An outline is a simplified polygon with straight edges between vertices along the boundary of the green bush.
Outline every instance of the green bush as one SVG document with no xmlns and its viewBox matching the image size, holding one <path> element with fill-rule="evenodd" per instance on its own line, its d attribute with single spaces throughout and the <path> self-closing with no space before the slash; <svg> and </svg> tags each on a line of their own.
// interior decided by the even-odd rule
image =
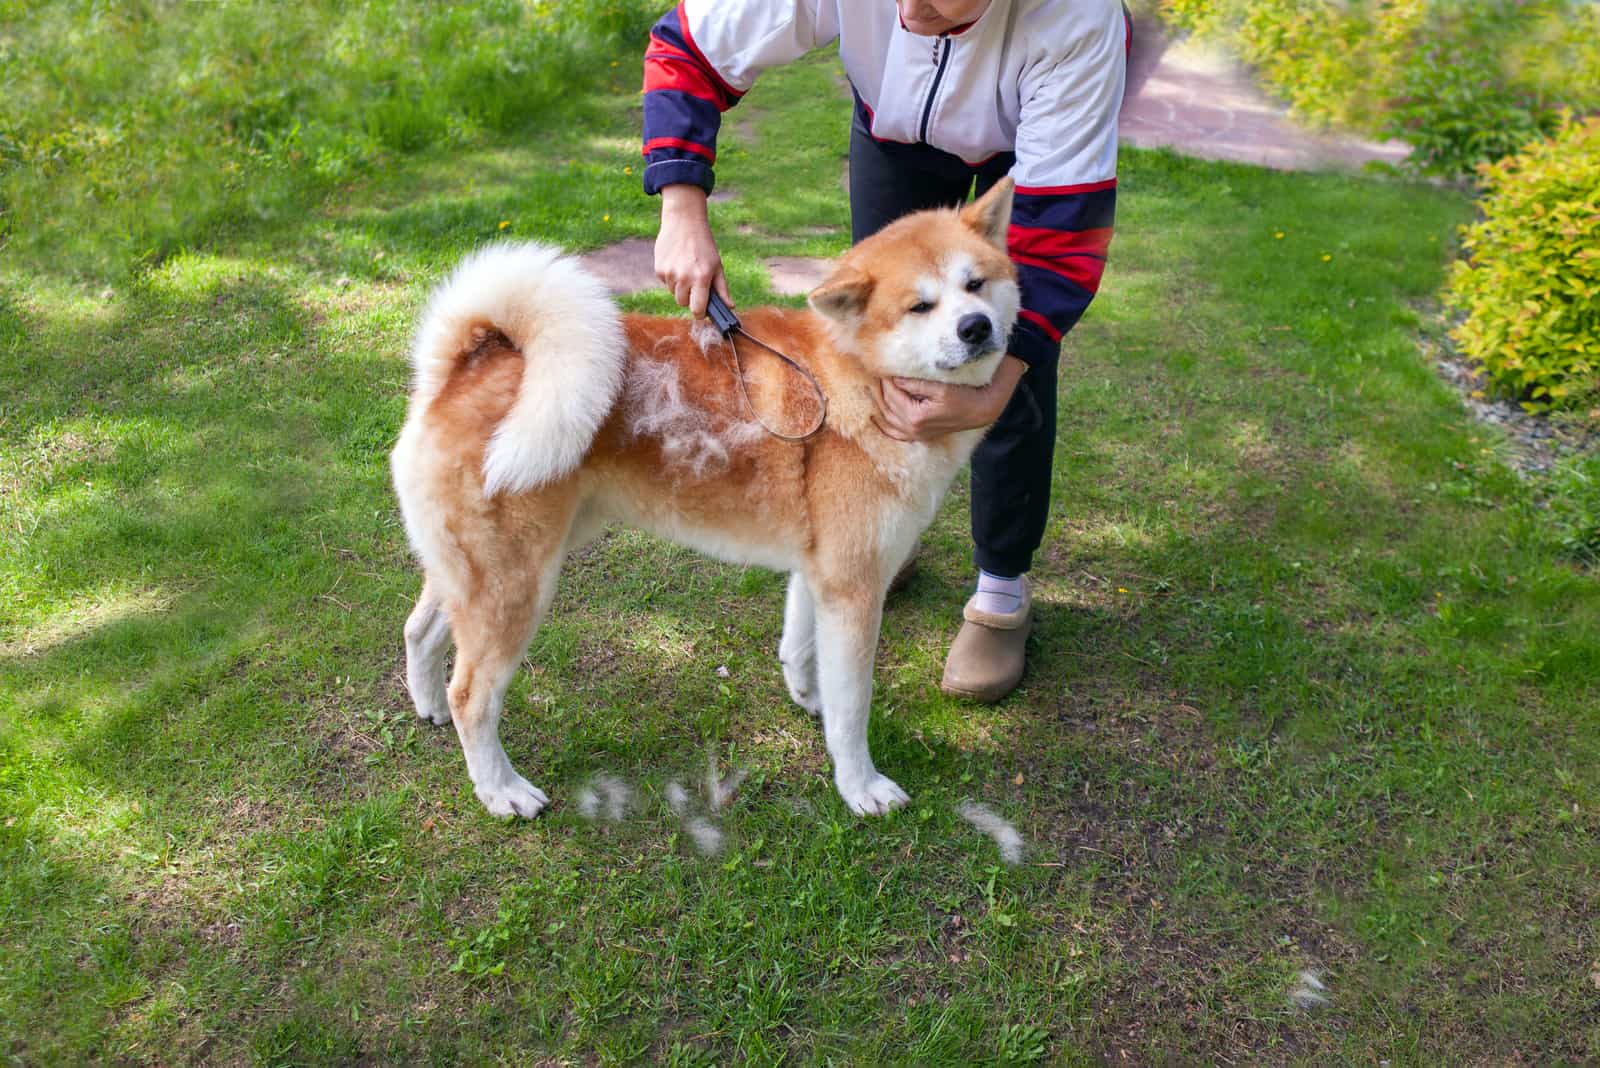
<svg viewBox="0 0 1600 1068">
<path fill-rule="evenodd" d="M 1479 163 L 1499 159 L 1554 131 L 1560 113 L 1554 103 L 1561 86 L 1553 80 L 1547 93 L 1517 75 L 1518 43 L 1538 35 L 1555 8 L 1567 6 L 1543 0 L 1535 5 L 1502 0 L 1478 5 L 1434 5 L 1402 67 L 1378 126 L 1386 136 L 1398 138 L 1413 146 L 1411 166 L 1428 174 L 1469 175 Z M 1582 86 L 1574 84 L 1566 102 L 1577 102 Z"/>
<path fill-rule="evenodd" d="M 1600 401 L 1600 193 L 1600 117 L 1566 122 L 1554 137 L 1529 144 L 1522 152 L 1480 169 L 1484 189 L 1481 220 L 1463 230 L 1466 258 L 1455 265 L 1445 295 L 1447 303 L 1466 317 L 1451 333 L 1465 354 L 1480 364 L 1496 390 L 1521 401 L 1530 410 L 1571 408 Z"/>
<path fill-rule="evenodd" d="M 1377 5 L 1287 0 L 1160 0 L 1162 18 L 1198 36 L 1222 42 L 1255 68 L 1267 87 L 1285 99 L 1299 118 L 1318 124 L 1340 124 L 1375 129 L 1383 110 L 1383 103 L 1397 87 L 1400 74 L 1394 59 L 1404 52 L 1425 13 L 1425 0 L 1397 0 Z"/>
<path fill-rule="evenodd" d="M 1195 34 L 1223 42 L 1257 70 L 1266 86 L 1286 100 L 1298 116 L 1312 123 L 1349 125 L 1378 136 L 1399 138 L 1415 146 L 1410 165 L 1429 174 L 1468 175 L 1478 163 L 1496 159 L 1553 130 L 1560 106 L 1586 111 L 1600 108 L 1600 5 L 1581 0 L 1159 0 L 1162 18 Z"/>
<path fill-rule="evenodd" d="M 573 100 L 573 90 L 612 74 L 607 59 L 642 50 L 648 25 L 666 0 L 502 0 L 463 6 L 376 0 L 370 3 L 202 4 L 140 0 L 111 4 L 84 0 L 0 0 L 0 238 L 46 250 L 69 250 L 96 272 L 168 250 L 229 221 L 270 214 L 399 153 L 471 143 L 536 127 Z M 93 233 L 60 233 L 54 222 L 89 206 L 99 223 Z"/>
</svg>

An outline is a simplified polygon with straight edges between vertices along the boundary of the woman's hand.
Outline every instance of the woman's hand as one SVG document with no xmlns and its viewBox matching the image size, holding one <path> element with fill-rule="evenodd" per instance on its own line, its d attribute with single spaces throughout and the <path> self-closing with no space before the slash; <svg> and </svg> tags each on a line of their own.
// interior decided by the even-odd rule
<svg viewBox="0 0 1600 1068">
<path fill-rule="evenodd" d="M 987 426 L 997 420 L 1009 401 L 1027 365 L 1022 361 L 1008 354 L 1003 360 L 990 383 L 982 387 L 962 386 L 917 379 L 897 378 L 882 380 L 877 426 L 888 436 L 903 441 L 928 441 L 955 432 Z"/>
<path fill-rule="evenodd" d="M 706 192 L 698 186 L 690 184 L 673 184 L 661 189 L 662 219 L 655 247 L 655 272 L 680 306 L 688 307 L 696 317 L 704 317 L 710 293 L 713 288 L 732 306 L 718 249 L 709 225 Z"/>
</svg>

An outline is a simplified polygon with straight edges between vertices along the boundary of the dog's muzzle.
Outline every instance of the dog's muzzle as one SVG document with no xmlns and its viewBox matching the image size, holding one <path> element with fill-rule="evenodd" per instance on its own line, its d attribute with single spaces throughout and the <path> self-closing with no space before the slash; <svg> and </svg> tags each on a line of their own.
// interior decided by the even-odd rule
<svg viewBox="0 0 1600 1068">
<path fill-rule="evenodd" d="M 992 322 L 987 315 L 980 313 L 969 313 L 959 320 L 956 330 L 957 335 L 971 350 L 984 346 L 992 338 L 994 331 Z"/>
<path fill-rule="evenodd" d="M 950 362 L 940 361 L 941 366 L 948 371 L 990 355 L 999 348 L 999 340 L 996 335 L 993 322 L 988 315 L 981 313 L 970 313 L 961 317 L 956 326 L 955 333 L 962 345 L 962 351 L 956 359 Z"/>
</svg>

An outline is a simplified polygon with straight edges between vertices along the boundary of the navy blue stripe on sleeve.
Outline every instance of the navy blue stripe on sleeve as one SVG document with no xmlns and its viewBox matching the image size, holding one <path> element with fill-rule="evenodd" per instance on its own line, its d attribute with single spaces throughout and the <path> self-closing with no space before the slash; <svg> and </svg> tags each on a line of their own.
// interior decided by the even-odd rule
<svg viewBox="0 0 1600 1068">
<path fill-rule="evenodd" d="M 1012 222 L 1018 226 L 1069 231 L 1079 231 L 1105 228 L 1113 226 L 1117 190 L 1113 187 L 1069 194 L 1028 194 L 1020 186 L 1013 200 Z"/>
<path fill-rule="evenodd" d="M 675 90 L 662 89 L 646 92 L 643 101 L 643 124 L 646 154 L 666 144 L 686 149 L 690 145 L 705 149 L 701 153 L 709 162 L 714 160 L 714 148 L 720 125 L 720 113 L 712 102 Z"/>
</svg>

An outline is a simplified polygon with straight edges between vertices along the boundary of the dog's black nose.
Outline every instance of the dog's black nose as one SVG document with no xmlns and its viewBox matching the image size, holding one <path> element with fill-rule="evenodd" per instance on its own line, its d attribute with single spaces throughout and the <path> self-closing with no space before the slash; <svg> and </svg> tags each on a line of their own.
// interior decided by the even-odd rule
<svg viewBox="0 0 1600 1068">
<path fill-rule="evenodd" d="M 993 326 L 988 316 L 981 313 L 970 313 L 959 320 L 956 331 L 959 338 L 969 345 L 975 346 L 984 343 L 992 336 Z"/>
</svg>

